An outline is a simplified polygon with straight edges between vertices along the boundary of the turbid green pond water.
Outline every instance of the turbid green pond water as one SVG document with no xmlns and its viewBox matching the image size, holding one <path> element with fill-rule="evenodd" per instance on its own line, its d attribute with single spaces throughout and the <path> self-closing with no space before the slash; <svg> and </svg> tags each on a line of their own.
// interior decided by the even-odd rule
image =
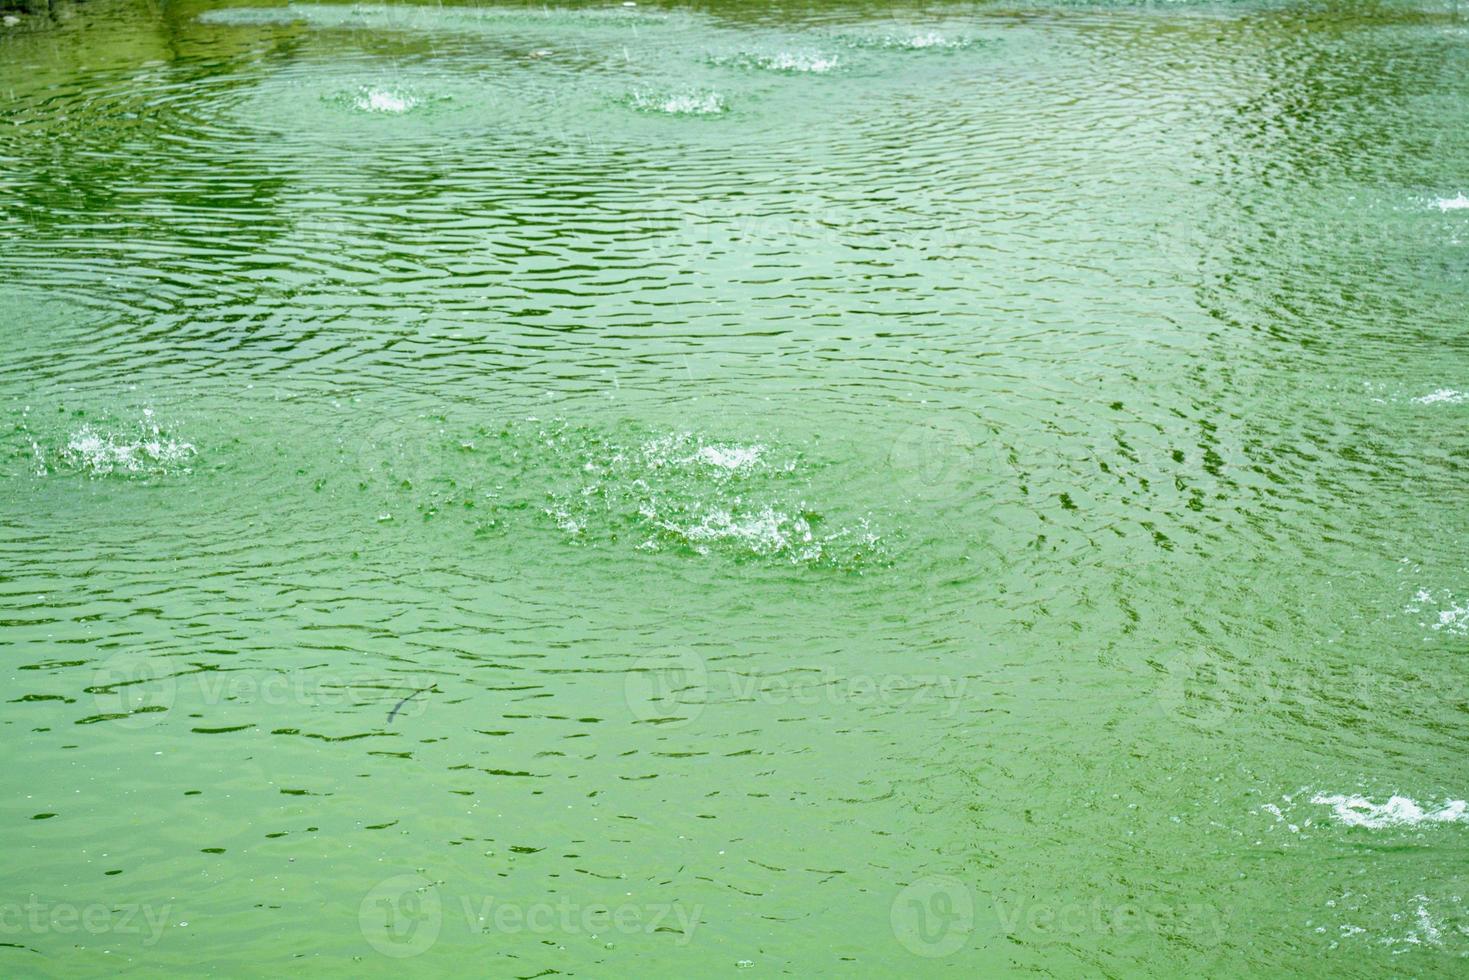
<svg viewBox="0 0 1469 980">
<path fill-rule="evenodd" d="M 1469 20 L 1446 2 L 934 5 L 237 6 L 96 2 L 0 30 L 0 736 L 0 975 L 81 976 L 1463 976 L 1469 951 L 1469 673 L 1469 197 Z"/>
</svg>

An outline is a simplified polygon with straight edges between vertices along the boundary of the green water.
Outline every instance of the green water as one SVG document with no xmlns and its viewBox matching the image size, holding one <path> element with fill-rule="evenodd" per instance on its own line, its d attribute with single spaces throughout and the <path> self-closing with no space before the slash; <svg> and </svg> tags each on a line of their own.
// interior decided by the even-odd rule
<svg viewBox="0 0 1469 980">
<path fill-rule="evenodd" d="M 238 7 L 97 1 L 0 28 L 0 722 L 7 750 L 0 807 L 0 974 L 7 976 L 1007 976 L 1457 976 L 1468 954 L 1469 527 L 1469 19 L 1444 2 L 1170 4 Z"/>
</svg>

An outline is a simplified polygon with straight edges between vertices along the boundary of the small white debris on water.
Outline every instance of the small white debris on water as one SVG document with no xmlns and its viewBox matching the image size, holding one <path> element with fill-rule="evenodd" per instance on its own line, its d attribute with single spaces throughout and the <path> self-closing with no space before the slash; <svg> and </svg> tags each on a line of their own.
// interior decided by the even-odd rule
<svg viewBox="0 0 1469 980">
<path fill-rule="evenodd" d="M 1460 210 L 1469 209 L 1469 198 L 1461 192 L 1455 198 L 1440 198 L 1436 200 L 1436 206 L 1443 212 L 1454 210 Z"/>
</svg>

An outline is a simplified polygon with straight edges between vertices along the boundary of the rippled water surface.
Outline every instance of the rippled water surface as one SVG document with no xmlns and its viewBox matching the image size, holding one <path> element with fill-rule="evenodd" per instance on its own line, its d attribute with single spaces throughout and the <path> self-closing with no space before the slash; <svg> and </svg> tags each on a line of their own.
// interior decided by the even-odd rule
<svg viewBox="0 0 1469 980">
<path fill-rule="evenodd" d="M 98 0 L 0 27 L 0 727 L 8 745 L 0 817 L 0 973 L 9 976 L 183 975 L 794 976 L 1462 975 L 1469 952 L 1469 718 L 1469 291 L 1469 20 L 1443 2 L 891 5 L 159 5 Z"/>
</svg>

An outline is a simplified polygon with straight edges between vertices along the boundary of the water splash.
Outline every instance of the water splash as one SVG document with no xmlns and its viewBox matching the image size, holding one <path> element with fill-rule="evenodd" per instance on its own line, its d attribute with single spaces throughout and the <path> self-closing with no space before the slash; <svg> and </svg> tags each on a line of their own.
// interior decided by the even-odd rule
<svg viewBox="0 0 1469 980">
<path fill-rule="evenodd" d="M 934 48 L 942 48 L 962 46 L 962 41 L 951 40 L 936 32 L 930 32 L 911 36 L 900 42 L 897 46 L 915 49 Z"/>
<path fill-rule="evenodd" d="M 844 522 L 831 520 L 807 502 L 809 470 L 800 455 L 762 442 L 717 441 L 689 431 L 649 436 L 627 443 L 557 423 L 543 429 L 535 439 L 567 473 L 548 492 L 542 511 L 562 532 L 582 543 L 611 544 L 631 535 L 642 552 L 681 550 L 704 556 L 720 553 L 730 556 L 853 570 L 888 560 L 882 538 L 864 515 Z"/>
<path fill-rule="evenodd" d="M 691 433 L 686 431 L 678 434 L 651 439 L 642 444 L 639 450 L 644 461 L 654 469 L 670 466 L 685 466 L 701 464 L 726 474 L 751 471 L 759 465 L 767 450 L 763 444 L 710 443 Z M 792 461 L 787 467 L 795 466 Z"/>
<path fill-rule="evenodd" d="M 760 557 L 784 558 L 794 564 L 845 564 L 848 558 L 860 559 L 863 554 L 879 552 L 880 539 L 863 520 L 857 528 L 843 528 L 832 534 L 819 536 L 813 525 L 811 513 L 789 513 L 766 506 L 735 512 L 716 507 L 696 516 L 695 520 L 681 522 L 662 519 L 652 510 L 644 514 L 670 542 L 687 545 L 701 555 L 710 554 L 710 544 L 732 544 L 737 551 Z M 657 550 L 655 538 L 640 546 L 645 550 Z"/>
<path fill-rule="evenodd" d="M 714 64 L 784 73 L 826 74 L 835 70 L 841 65 L 838 56 L 808 51 L 781 51 L 768 54 L 744 53 L 731 57 L 714 59 Z"/>
<path fill-rule="evenodd" d="M 166 434 L 154 419 L 152 410 L 146 410 L 135 432 L 121 434 L 99 430 L 89 424 L 72 433 L 58 455 L 63 464 L 92 475 L 99 476 L 120 472 L 134 474 L 146 473 L 155 474 L 187 470 L 187 462 L 197 454 L 194 445 L 173 438 Z M 42 450 L 33 442 L 33 451 L 42 468 L 46 465 Z"/>
<path fill-rule="evenodd" d="M 405 113 L 417 105 L 417 100 L 411 95 L 396 93 L 385 89 L 364 87 L 354 103 L 359 110 L 376 113 L 395 114 Z"/>
<path fill-rule="evenodd" d="M 1455 198 L 1439 198 L 1434 201 L 1435 205 L 1443 212 L 1454 210 L 1462 210 L 1469 209 L 1469 198 L 1461 192 Z"/>
<path fill-rule="evenodd" d="M 717 93 L 712 91 L 666 94 L 635 93 L 631 99 L 632 107 L 643 112 L 683 116 L 717 115 L 727 111 L 727 105 L 722 97 Z"/>
<path fill-rule="evenodd" d="M 846 43 L 854 47 L 917 51 L 928 50 L 956 50 L 966 48 L 978 43 L 976 39 L 967 35 L 950 35 L 935 29 L 923 30 L 913 30 L 849 37 L 844 39 Z"/>
</svg>

